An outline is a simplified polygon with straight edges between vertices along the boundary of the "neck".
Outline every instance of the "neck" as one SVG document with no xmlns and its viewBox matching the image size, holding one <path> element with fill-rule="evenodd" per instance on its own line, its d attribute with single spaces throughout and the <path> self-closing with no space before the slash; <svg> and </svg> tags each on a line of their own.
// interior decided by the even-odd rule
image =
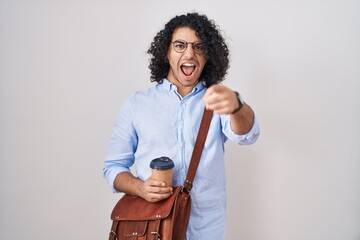
<svg viewBox="0 0 360 240">
<path fill-rule="evenodd" d="M 173 79 L 166 78 L 177 87 L 177 92 L 183 97 L 184 97 L 193 91 L 194 87 L 198 84 L 199 80 L 198 80 L 191 85 L 186 85 L 188 86 L 183 85 L 177 78 Z"/>
</svg>

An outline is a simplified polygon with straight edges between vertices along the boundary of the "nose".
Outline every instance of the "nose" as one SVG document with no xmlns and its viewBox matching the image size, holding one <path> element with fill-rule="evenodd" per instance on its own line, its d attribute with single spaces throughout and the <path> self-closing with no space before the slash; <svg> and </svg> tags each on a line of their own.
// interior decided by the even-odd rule
<svg viewBox="0 0 360 240">
<path fill-rule="evenodd" d="M 189 43 L 186 49 L 183 54 L 186 55 L 191 56 L 195 55 L 194 48 L 193 50 L 193 45 L 190 43 Z"/>
</svg>

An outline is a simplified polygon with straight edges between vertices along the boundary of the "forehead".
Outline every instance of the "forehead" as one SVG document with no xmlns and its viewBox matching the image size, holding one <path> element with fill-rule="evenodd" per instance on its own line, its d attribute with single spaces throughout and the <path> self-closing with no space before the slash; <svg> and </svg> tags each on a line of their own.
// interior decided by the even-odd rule
<svg viewBox="0 0 360 240">
<path fill-rule="evenodd" d="M 196 31 L 189 27 L 179 27 L 175 29 L 172 36 L 172 41 L 179 40 L 184 40 L 188 42 L 194 42 L 199 41 L 201 40 Z"/>
</svg>

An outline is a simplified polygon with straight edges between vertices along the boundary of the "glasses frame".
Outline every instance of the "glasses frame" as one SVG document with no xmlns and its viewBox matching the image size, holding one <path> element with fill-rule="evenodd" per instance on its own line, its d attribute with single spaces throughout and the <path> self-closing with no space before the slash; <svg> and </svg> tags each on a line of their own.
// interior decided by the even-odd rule
<svg viewBox="0 0 360 240">
<path fill-rule="evenodd" d="M 192 46 L 192 49 L 195 53 L 200 54 L 204 54 L 205 51 L 203 43 L 201 41 L 193 42 L 188 42 L 184 40 L 179 39 L 171 42 L 174 50 L 175 51 L 178 53 L 184 53 L 187 49 L 189 44 L 193 45 Z M 176 43 L 184 44 L 185 46 L 186 47 L 182 50 L 177 50 L 175 46 Z M 201 46 L 201 48 L 196 48 L 199 46 Z"/>
</svg>

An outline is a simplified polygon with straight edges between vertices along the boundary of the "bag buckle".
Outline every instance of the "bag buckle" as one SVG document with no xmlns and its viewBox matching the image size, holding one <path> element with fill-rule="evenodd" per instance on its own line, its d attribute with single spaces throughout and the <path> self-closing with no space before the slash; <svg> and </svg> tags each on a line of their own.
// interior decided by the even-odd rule
<svg viewBox="0 0 360 240">
<path fill-rule="evenodd" d="M 193 186 L 191 182 L 187 180 L 185 180 L 184 184 L 181 189 L 182 194 L 183 193 L 190 194 L 190 192 Z"/>
<path fill-rule="evenodd" d="M 157 240 L 161 240 L 161 237 L 159 233 L 157 232 L 151 232 L 151 234 L 157 237 Z"/>
<path fill-rule="evenodd" d="M 109 239 L 118 240 L 118 236 L 117 233 L 112 230 L 109 234 L 109 236 L 110 234 Z"/>
</svg>

